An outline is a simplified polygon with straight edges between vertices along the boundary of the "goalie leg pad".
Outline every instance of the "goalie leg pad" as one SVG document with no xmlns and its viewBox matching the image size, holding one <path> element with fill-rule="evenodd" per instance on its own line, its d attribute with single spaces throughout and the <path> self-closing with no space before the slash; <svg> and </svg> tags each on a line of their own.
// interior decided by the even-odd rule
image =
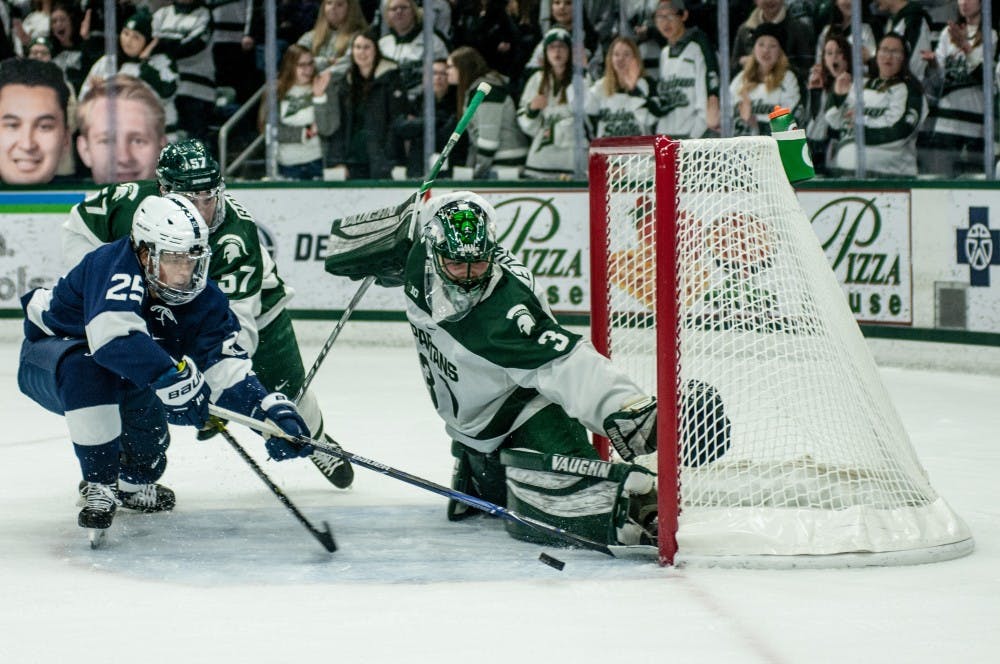
<svg viewBox="0 0 1000 664">
<path fill-rule="evenodd" d="M 634 515 L 638 516 L 641 504 L 655 503 L 654 476 L 649 470 L 632 464 L 607 462 L 596 459 L 541 453 L 522 448 L 501 450 L 500 458 L 506 470 L 507 500 L 509 508 L 521 514 L 605 544 L 637 544 L 640 536 L 628 528 Z M 553 546 L 565 546 L 565 542 L 551 538 L 509 520 L 505 525 L 511 537 Z"/>
</svg>

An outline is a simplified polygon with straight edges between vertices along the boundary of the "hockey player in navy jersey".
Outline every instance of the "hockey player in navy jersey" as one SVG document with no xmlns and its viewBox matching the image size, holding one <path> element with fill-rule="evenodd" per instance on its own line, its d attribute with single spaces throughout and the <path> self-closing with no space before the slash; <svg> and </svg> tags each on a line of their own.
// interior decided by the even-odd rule
<svg viewBox="0 0 1000 664">
<path fill-rule="evenodd" d="M 69 266 L 75 265 L 88 252 L 102 244 L 130 235 L 135 211 L 148 196 L 176 193 L 188 198 L 201 213 L 209 228 L 209 244 L 212 254 L 209 264 L 209 278 L 218 282 L 240 324 L 239 344 L 251 357 L 255 374 L 266 388 L 297 396 L 304 384 L 306 375 L 291 318 L 287 309 L 295 291 L 284 282 L 269 253 L 262 248 L 256 221 L 251 213 L 227 193 L 221 167 L 205 145 L 195 138 L 167 145 L 158 156 L 157 179 L 108 185 L 73 207 L 62 229 L 63 256 Z M 317 450 L 309 458 L 328 481 L 339 488 L 348 488 L 353 482 L 354 473 L 350 463 Z M 323 430 L 323 416 L 313 391 L 308 389 L 297 399 L 297 407 L 316 438 L 323 436 L 328 444 L 337 445 Z M 217 433 L 215 427 L 208 427 L 198 434 L 201 440 Z"/>
<path fill-rule="evenodd" d="M 161 414 L 148 412 L 161 405 L 170 424 L 201 426 L 207 421 L 209 401 L 261 420 L 269 419 L 291 436 L 310 436 L 309 429 L 291 401 L 277 391 L 269 394 L 251 371 L 251 360 L 237 342 L 239 326 L 218 286 L 207 279 L 210 251 L 208 227 L 192 203 L 182 196 L 172 194 L 145 198 L 135 212 L 131 235 L 91 251 L 51 289 L 37 288 L 23 295 L 25 337 L 17 380 L 21 391 L 51 412 L 64 415 L 82 472 L 80 526 L 90 529 L 94 543 L 112 523 L 117 505 L 149 513 L 173 508 L 174 492 L 157 482 L 165 471 L 169 439 Z M 266 440 L 268 455 L 277 460 L 309 455 L 313 448 L 274 437 Z M 144 397 L 151 390 L 159 400 Z"/>
</svg>

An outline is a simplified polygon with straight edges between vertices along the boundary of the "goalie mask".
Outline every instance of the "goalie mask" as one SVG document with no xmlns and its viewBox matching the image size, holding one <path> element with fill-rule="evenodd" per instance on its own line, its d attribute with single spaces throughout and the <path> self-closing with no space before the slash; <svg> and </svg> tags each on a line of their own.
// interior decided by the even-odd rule
<svg viewBox="0 0 1000 664">
<path fill-rule="evenodd" d="M 225 214 L 225 202 L 224 197 L 225 187 L 219 164 L 200 140 L 190 139 L 167 145 L 161 152 L 157 164 L 156 173 L 162 194 L 175 193 L 183 196 L 192 202 L 208 225 L 210 232 L 215 230 L 223 222 Z"/>
<path fill-rule="evenodd" d="M 485 210 L 475 201 L 457 200 L 439 208 L 429 229 L 428 227 L 435 266 L 442 278 L 455 284 L 464 291 L 470 291 L 481 287 L 490 277 L 496 245 L 494 223 Z"/>
<path fill-rule="evenodd" d="M 142 201 L 133 218 L 131 239 L 133 246 L 144 270 L 148 286 L 152 293 L 169 305 L 180 305 L 191 301 L 203 291 L 207 282 L 211 252 L 208 241 L 208 229 L 194 205 L 187 199 L 176 194 L 170 194 L 164 197 L 151 196 Z"/>
<path fill-rule="evenodd" d="M 429 201 L 426 213 L 431 217 L 425 222 L 424 239 L 429 262 L 425 282 L 428 301 L 436 320 L 458 320 L 486 295 L 494 276 L 500 272 L 495 259 L 496 248 L 495 210 L 485 199 L 471 192 L 465 191 L 446 195 Z"/>
</svg>

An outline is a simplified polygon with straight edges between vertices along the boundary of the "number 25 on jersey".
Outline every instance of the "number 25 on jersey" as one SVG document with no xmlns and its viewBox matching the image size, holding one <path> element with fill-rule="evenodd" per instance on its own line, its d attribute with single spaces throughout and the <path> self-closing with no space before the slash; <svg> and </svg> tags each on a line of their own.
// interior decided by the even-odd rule
<svg viewBox="0 0 1000 664">
<path fill-rule="evenodd" d="M 109 300 L 124 301 L 131 299 L 141 304 L 144 292 L 144 288 L 142 279 L 140 275 L 132 275 L 125 273 L 118 273 L 111 277 L 112 285 L 106 293 L 105 298 Z"/>
</svg>

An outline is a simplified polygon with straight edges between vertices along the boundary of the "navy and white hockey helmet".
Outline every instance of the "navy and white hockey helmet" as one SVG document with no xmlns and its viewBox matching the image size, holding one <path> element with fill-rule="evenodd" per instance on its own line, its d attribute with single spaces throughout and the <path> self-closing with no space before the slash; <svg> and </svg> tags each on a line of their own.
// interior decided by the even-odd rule
<svg viewBox="0 0 1000 664">
<path fill-rule="evenodd" d="M 204 290 L 208 277 L 211 252 L 209 241 L 209 229 L 194 204 L 185 197 L 175 194 L 164 196 L 150 196 L 143 200 L 134 214 L 131 237 L 133 246 L 137 252 L 144 249 L 148 252 L 143 262 L 143 266 L 148 284 L 153 293 L 167 304 L 176 305 L 188 303 Z"/>
</svg>

